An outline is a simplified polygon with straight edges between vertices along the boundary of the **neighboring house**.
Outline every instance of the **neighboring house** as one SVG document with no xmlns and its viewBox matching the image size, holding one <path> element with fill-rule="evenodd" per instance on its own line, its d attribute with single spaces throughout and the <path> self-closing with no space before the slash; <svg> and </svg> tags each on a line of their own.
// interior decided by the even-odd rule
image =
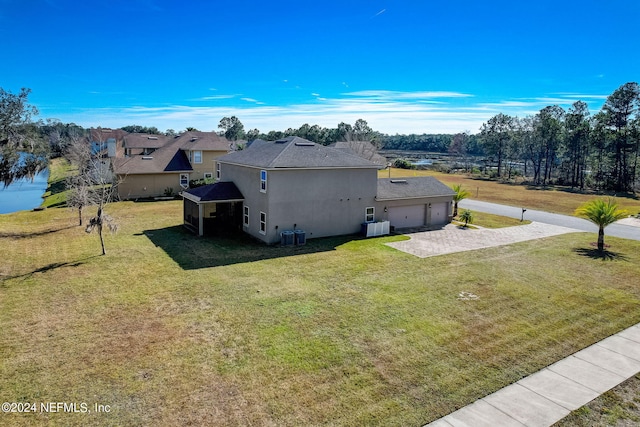
<svg viewBox="0 0 640 427">
<path fill-rule="evenodd" d="M 124 137 L 124 146 L 127 157 L 113 159 L 113 167 L 118 179 L 118 192 L 121 199 L 131 199 L 155 197 L 171 194 L 176 194 L 188 188 L 190 180 L 215 179 L 217 164 L 215 159 L 229 152 L 229 141 L 213 132 L 187 132 L 174 138 L 162 135 L 129 134 Z"/>
<path fill-rule="evenodd" d="M 92 155 L 96 157 L 108 158 L 123 157 L 123 140 L 127 132 L 120 129 L 98 128 L 91 128 L 89 134 L 89 142 L 91 146 Z"/>
<path fill-rule="evenodd" d="M 92 166 L 92 179 L 97 182 L 108 183 L 113 183 L 112 159 L 123 153 L 122 146 L 123 139 L 127 132 L 118 129 L 100 128 L 91 128 L 87 139 L 91 148 Z"/>
<path fill-rule="evenodd" d="M 332 147 L 345 150 L 349 150 L 361 157 L 362 157 L 372 162 L 380 165 L 386 167 L 388 163 L 387 159 L 383 156 L 379 154 L 375 146 L 370 141 L 339 141 L 330 145 Z"/>
<path fill-rule="evenodd" d="M 133 157 L 139 155 L 143 155 L 148 156 L 158 149 L 166 145 L 175 138 L 171 136 L 137 133 L 133 133 L 125 136 L 123 143 L 124 149 L 124 157 Z"/>
<path fill-rule="evenodd" d="M 454 192 L 434 179 L 378 180 L 377 174 L 381 166 L 344 150 L 322 146 L 298 137 L 290 137 L 271 142 L 255 140 L 248 149 L 228 154 L 218 159 L 217 183 L 183 192 L 184 202 L 184 224 L 202 236 L 209 230 L 238 228 L 268 244 L 281 242 L 281 232 L 302 230 L 307 238 L 360 233 L 363 223 L 388 220 L 398 228 L 406 226 L 441 226 L 450 221 L 451 203 Z"/>
</svg>

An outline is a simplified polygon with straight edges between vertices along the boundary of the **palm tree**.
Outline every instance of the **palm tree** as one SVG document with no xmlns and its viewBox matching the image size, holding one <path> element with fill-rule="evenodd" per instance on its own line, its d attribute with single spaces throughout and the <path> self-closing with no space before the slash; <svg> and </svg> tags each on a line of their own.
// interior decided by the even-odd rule
<svg viewBox="0 0 640 427">
<path fill-rule="evenodd" d="M 465 209 L 462 213 L 459 219 L 465 222 L 464 225 L 465 229 L 468 225 L 468 223 L 472 223 L 473 221 L 473 215 L 471 211 L 467 209 Z"/>
<path fill-rule="evenodd" d="M 456 193 L 453 198 L 454 204 L 453 218 L 454 216 L 455 218 L 458 214 L 458 203 L 462 200 L 468 197 L 471 194 L 466 190 L 462 189 L 462 185 L 461 184 L 457 184 L 452 187 L 453 191 Z"/>
<path fill-rule="evenodd" d="M 584 217 L 595 224 L 599 227 L 597 247 L 600 252 L 604 252 L 604 228 L 613 223 L 628 216 L 628 211 L 618 209 L 618 205 L 610 197 L 607 201 L 600 199 L 595 199 L 588 202 L 576 210 L 576 214 Z"/>
</svg>

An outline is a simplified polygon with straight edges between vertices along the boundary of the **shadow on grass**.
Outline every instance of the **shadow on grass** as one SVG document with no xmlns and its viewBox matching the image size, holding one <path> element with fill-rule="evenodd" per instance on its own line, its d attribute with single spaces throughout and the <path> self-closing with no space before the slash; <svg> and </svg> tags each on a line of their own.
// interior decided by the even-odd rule
<svg viewBox="0 0 640 427">
<path fill-rule="evenodd" d="M 17 239 L 37 237 L 46 235 L 69 229 L 76 228 L 79 226 L 75 225 L 71 225 L 69 226 L 60 228 L 40 231 L 34 232 L 20 232 L 16 233 L 6 232 L 0 232 L 0 238 L 12 238 Z"/>
<path fill-rule="evenodd" d="M 68 190 L 67 188 L 66 179 L 59 179 L 54 181 L 50 181 L 48 186 L 44 193 L 49 195 L 46 195 L 43 204 L 48 208 L 50 208 L 66 206 L 66 197 L 65 199 L 55 203 L 47 204 L 47 201 L 55 197 L 55 196 Z"/>
<path fill-rule="evenodd" d="M 306 245 L 296 246 L 268 246 L 241 232 L 224 236 L 210 237 L 198 237 L 188 231 L 182 226 L 173 226 L 166 228 L 145 231 L 138 236 L 145 236 L 158 247 L 165 251 L 182 269 L 188 270 L 223 266 L 291 256 L 332 251 L 342 244 L 362 238 L 357 236 L 340 236 L 307 240 Z"/>
<path fill-rule="evenodd" d="M 26 278 L 30 277 L 34 274 L 39 273 L 45 273 L 59 268 L 68 267 L 77 267 L 83 265 L 87 261 L 91 259 L 100 256 L 98 255 L 88 257 L 75 261 L 63 263 L 52 263 L 42 267 L 36 269 L 30 272 L 19 275 L 3 277 L 4 276 L 0 276 L 0 279 L 5 280 L 20 278 Z"/>
<path fill-rule="evenodd" d="M 48 208 L 64 207 L 68 206 L 67 205 L 66 201 L 60 201 L 62 202 L 53 203 L 46 206 Z"/>
<path fill-rule="evenodd" d="M 589 257 L 593 259 L 600 259 L 604 261 L 629 261 L 628 257 L 620 253 L 611 251 L 607 249 L 600 251 L 596 248 L 574 248 L 573 251 L 582 256 Z"/>
</svg>

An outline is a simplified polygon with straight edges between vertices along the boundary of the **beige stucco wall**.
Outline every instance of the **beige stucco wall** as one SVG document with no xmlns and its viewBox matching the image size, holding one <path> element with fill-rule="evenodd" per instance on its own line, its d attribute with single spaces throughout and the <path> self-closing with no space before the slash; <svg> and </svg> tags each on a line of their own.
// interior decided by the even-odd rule
<svg viewBox="0 0 640 427">
<path fill-rule="evenodd" d="M 211 173 L 215 180 L 216 163 L 216 159 L 221 156 L 227 154 L 227 151 L 202 151 L 202 163 L 197 163 L 191 162 L 193 170 L 190 179 L 195 180 L 203 179 L 205 173 Z"/>
<path fill-rule="evenodd" d="M 154 197 L 164 196 L 166 188 L 172 188 L 174 196 L 183 190 L 180 184 L 180 173 L 164 173 L 162 174 L 139 174 L 141 175 L 132 174 L 124 176 L 119 176 L 118 193 L 121 200 Z M 192 179 L 189 173 L 190 179 Z"/>
<path fill-rule="evenodd" d="M 426 218 L 425 219 L 425 225 L 431 225 L 431 222 L 429 204 L 433 205 L 447 203 L 448 205 L 447 211 L 449 216 L 448 221 L 449 223 L 451 220 L 451 210 L 452 196 L 436 196 L 432 197 L 415 198 L 396 200 L 386 200 L 376 201 L 376 217 L 380 216 L 380 220 L 389 220 L 388 212 L 384 212 L 385 207 L 387 208 L 396 207 L 416 205 L 425 205 Z"/>
<path fill-rule="evenodd" d="M 250 208 L 250 223 L 244 230 L 253 236 L 270 244 L 280 242 L 280 232 L 287 230 L 300 229 L 305 231 L 307 238 L 311 238 L 356 233 L 360 231 L 360 226 L 365 220 L 365 208 L 374 206 L 377 189 L 377 169 L 340 169 L 275 169 L 267 170 L 267 193 L 260 192 L 260 169 L 227 164 L 221 164 L 221 181 L 233 181 L 245 197 L 244 205 Z M 265 234 L 260 233 L 260 212 L 267 213 L 267 225 Z"/>
</svg>

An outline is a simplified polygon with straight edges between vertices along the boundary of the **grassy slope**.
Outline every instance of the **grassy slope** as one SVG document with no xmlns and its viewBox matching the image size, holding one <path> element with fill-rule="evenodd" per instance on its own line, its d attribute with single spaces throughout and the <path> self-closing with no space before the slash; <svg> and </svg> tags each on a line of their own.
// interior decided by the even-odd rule
<svg viewBox="0 0 640 427">
<path fill-rule="evenodd" d="M 556 187 L 549 187 L 545 190 L 540 188 L 516 184 L 507 184 L 475 178 L 471 176 L 455 174 L 448 174 L 430 171 L 396 169 L 392 169 L 391 177 L 434 176 L 449 186 L 460 184 L 471 193 L 469 198 L 513 206 L 520 206 L 528 208 L 564 214 L 573 215 L 576 209 L 583 204 L 597 197 L 607 197 L 606 195 L 588 194 L 581 194 L 577 192 L 571 192 L 569 188 Z M 622 209 L 627 209 L 632 214 L 640 213 L 640 199 L 628 197 L 616 197 L 616 201 Z M 379 177 L 388 177 L 389 171 L 383 170 L 379 172 Z"/>
<path fill-rule="evenodd" d="M 65 178 L 74 172 L 74 169 L 66 159 L 61 158 L 50 159 L 49 166 L 50 173 L 48 181 L 48 187 L 43 196 L 43 203 L 40 205 L 45 208 L 63 206 L 66 202 L 67 191 L 65 189 Z"/>
<path fill-rule="evenodd" d="M 196 238 L 181 230 L 181 202 L 143 203 L 122 202 L 112 205 L 110 213 L 121 221 L 119 235 L 106 237 L 108 256 L 100 257 L 98 238 L 77 228 L 74 214 L 62 208 L 0 216 L 0 251 L 5 259 L 0 268 L 0 401 L 71 401 L 107 404 L 113 407 L 111 414 L 0 414 L 3 424 L 16 425 L 275 425 L 418 425 L 433 420 L 640 320 L 640 243 L 608 237 L 613 260 L 592 259 L 590 234 L 575 234 L 461 254 L 419 259 L 383 245 L 402 236 L 363 240 L 344 238 L 312 240 L 303 248 L 270 248 L 244 241 Z M 479 301 L 457 301 L 460 290 L 479 295 Z"/>
</svg>

